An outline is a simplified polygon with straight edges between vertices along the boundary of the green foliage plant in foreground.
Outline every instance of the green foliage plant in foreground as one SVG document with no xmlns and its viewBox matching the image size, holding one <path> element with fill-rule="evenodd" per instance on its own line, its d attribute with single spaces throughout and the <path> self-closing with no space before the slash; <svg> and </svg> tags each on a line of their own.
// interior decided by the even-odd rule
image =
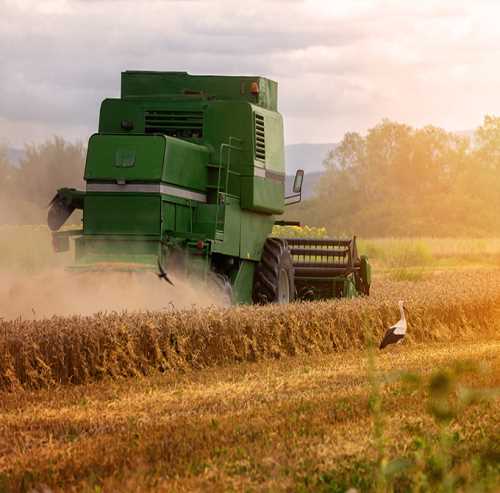
<svg viewBox="0 0 500 493">
<path fill-rule="evenodd" d="M 462 436 L 458 426 L 475 415 L 467 412 L 475 409 L 476 413 L 492 412 L 500 396 L 500 389 L 474 389 L 462 383 L 462 376 L 473 377 L 486 370 L 471 362 L 456 362 L 454 366 L 435 370 L 427 375 L 405 372 L 382 376 L 377 374 L 375 350 L 373 346 L 367 352 L 368 379 L 370 388 L 368 403 L 372 419 L 372 444 L 376 459 L 351 463 L 348 467 L 323 474 L 311 485 L 307 480 L 303 491 L 390 493 L 394 492 L 449 493 L 458 491 L 469 492 L 497 492 L 500 479 L 500 453 L 499 436 L 486 436 L 471 446 L 469 437 Z M 414 435 L 408 447 L 401 447 L 396 434 L 389 438 L 387 416 L 384 410 L 384 387 L 395 386 L 393 392 L 405 392 L 420 395 L 425 403 L 428 424 L 424 423 Z M 393 453 L 402 449 L 401 453 Z"/>
</svg>

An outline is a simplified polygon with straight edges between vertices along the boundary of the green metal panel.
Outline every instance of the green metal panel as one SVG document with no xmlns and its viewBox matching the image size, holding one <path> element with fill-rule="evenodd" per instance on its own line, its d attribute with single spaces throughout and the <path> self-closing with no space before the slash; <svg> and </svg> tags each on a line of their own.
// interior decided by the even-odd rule
<svg viewBox="0 0 500 493">
<path fill-rule="evenodd" d="M 175 207 L 175 232 L 184 233 L 188 233 L 192 232 L 192 209 L 187 206 L 183 206 L 176 204 Z"/>
<path fill-rule="evenodd" d="M 239 177 L 246 167 L 248 169 L 253 158 L 251 143 L 251 137 L 253 130 L 251 118 L 251 105 L 245 102 L 237 102 L 220 101 L 208 103 L 205 115 L 205 127 L 204 140 L 212 149 L 210 160 L 212 167 L 210 171 L 210 186 L 216 187 L 220 179 L 221 190 L 237 197 L 240 193 L 240 184 Z M 226 189 L 226 182 L 229 187 Z"/>
<path fill-rule="evenodd" d="M 90 193 L 85 196 L 84 203 L 84 234 L 97 235 L 160 235 L 161 204 L 160 195 L 132 194 Z"/>
<path fill-rule="evenodd" d="M 151 181 L 159 181 L 163 172 L 165 149 L 165 137 L 161 136 L 111 135 L 103 135 L 95 134 L 90 138 L 89 143 L 84 177 L 87 181 L 94 180 L 102 180 Z"/>
<path fill-rule="evenodd" d="M 88 265 L 104 263 L 142 264 L 150 267 L 156 269 L 159 249 L 159 244 L 157 240 L 148 240 L 143 237 L 97 237 L 87 236 L 80 237 L 75 240 L 75 256 L 77 265 Z"/>
<path fill-rule="evenodd" d="M 259 108 L 253 107 L 254 112 L 262 116 L 264 120 L 265 138 L 265 152 L 266 156 L 265 161 L 265 169 L 284 175 L 285 173 L 284 140 L 283 131 L 283 122 L 281 114 Z M 255 150 L 255 139 L 253 145 Z M 255 163 L 256 165 L 260 165 L 260 163 Z"/>
<path fill-rule="evenodd" d="M 167 198 L 162 198 L 162 233 L 166 232 L 170 233 L 175 231 L 175 203 L 169 202 Z"/>
<path fill-rule="evenodd" d="M 175 200 L 175 198 L 164 194 L 162 201 L 162 232 L 169 236 L 181 235 L 184 239 L 188 235 L 194 232 L 194 216 L 197 204 L 187 201 Z"/>
<path fill-rule="evenodd" d="M 190 99 L 197 97 L 208 99 L 240 101 L 248 101 L 276 112 L 277 106 L 277 82 L 258 76 L 219 76 L 191 75 L 186 72 L 127 71 L 122 73 L 121 84 L 121 94 L 123 99 L 146 98 L 152 98 L 157 99 L 179 97 L 183 96 Z M 251 90 L 253 83 L 258 85 L 258 94 L 252 94 Z"/>
<path fill-rule="evenodd" d="M 99 133 L 103 133 L 114 134 L 118 133 L 135 134 L 145 134 L 144 117 L 144 111 L 142 107 L 134 102 L 120 99 L 114 99 L 108 98 L 101 103 L 99 121 Z M 125 130 L 122 125 L 124 123 L 132 123 L 132 128 L 129 130 Z"/>
<path fill-rule="evenodd" d="M 256 263 L 254 262 L 242 260 L 240 264 L 239 268 L 232 280 L 233 290 L 233 299 L 235 303 L 246 304 L 252 304 L 252 297 L 253 279 Z"/>
<path fill-rule="evenodd" d="M 284 184 L 279 177 L 273 178 L 241 177 L 241 202 L 242 208 L 270 214 L 280 214 L 284 212 Z"/>
<path fill-rule="evenodd" d="M 242 211 L 239 205 L 239 200 L 226 196 L 224 204 L 219 206 L 218 216 L 223 218 L 223 229 L 219 231 L 223 239 L 221 240 L 217 240 L 213 243 L 212 252 L 238 257 L 240 252 L 240 232 Z"/>
<path fill-rule="evenodd" d="M 200 191 L 206 191 L 208 175 L 208 170 L 207 166 L 209 158 L 209 151 L 206 147 L 171 137 L 165 137 L 166 144 L 165 153 L 165 160 L 166 164 L 162 176 L 163 181 L 179 186 Z"/>
<path fill-rule="evenodd" d="M 275 220 L 271 216 L 244 211 L 241 211 L 241 218 L 240 245 L 240 257 L 246 259 L 259 261 L 261 257 L 263 247 L 265 240 L 271 232 Z"/>
<path fill-rule="evenodd" d="M 217 204 L 197 204 L 197 205 L 193 212 L 194 213 L 193 224 L 193 231 L 197 234 L 201 234 L 210 239 L 215 239 L 215 219 L 217 211 Z"/>
</svg>

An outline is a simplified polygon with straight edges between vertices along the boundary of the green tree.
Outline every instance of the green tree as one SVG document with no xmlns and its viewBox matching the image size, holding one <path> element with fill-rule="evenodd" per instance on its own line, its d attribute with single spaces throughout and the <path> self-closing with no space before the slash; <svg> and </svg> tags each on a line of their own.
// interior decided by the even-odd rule
<svg viewBox="0 0 500 493">
<path fill-rule="evenodd" d="M 356 133 L 347 133 L 337 147 L 329 153 L 324 163 L 326 171 L 321 181 L 315 198 L 302 206 L 303 219 L 307 224 L 327 227 L 332 235 L 358 233 L 365 236 L 460 235 L 475 235 L 498 234 L 500 230 L 500 220 L 495 212 L 500 206 L 500 119 L 489 116 L 475 134 L 474 144 L 467 138 L 433 126 L 415 129 L 405 124 L 384 120 L 368 131 L 366 137 Z"/>
<path fill-rule="evenodd" d="M 58 188 L 65 186 L 78 188 L 83 186 L 83 172 L 85 148 L 80 144 L 69 143 L 60 137 L 55 137 L 39 145 L 25 145 L 24 154 L 19 167 L 10 165 L 8 161 L 6 147 L 0 148 L 0 224 L 40 224 L 46 222 L 47 207 L 50 200 Z"/>
<path fill-rule="evenodd" d="M 474 137 L 476 149 L 476 156 L 480 165 L 484 168 L 494 169 L 492 170 L 500 171 L 500 117 L 488 115 L 484 118 L 483 124 L 475 132 Z"/>
<path fill-rule="evenodd" d="M 79 188 L 83 187 L 83 174 L 85 158 L 85 149 L 81 143 L 69 143 L 60 137 L 56 136 L 39 145 L 31 144 L 25 146 L 23 159 L 21 160 L 17 183 L 19 194 L 24 200 L 31 202 L 42 208 L 46 207 L 57 189 L 64 186 Z"/>
<path fill-rule="evenodd" d="M 6 145 L 0 144 L 0 190 L 6 190 L 6 185 L 10 177 L 11 171 L 11 166 L 8 158 L 7 147 Z"/>
</svg>

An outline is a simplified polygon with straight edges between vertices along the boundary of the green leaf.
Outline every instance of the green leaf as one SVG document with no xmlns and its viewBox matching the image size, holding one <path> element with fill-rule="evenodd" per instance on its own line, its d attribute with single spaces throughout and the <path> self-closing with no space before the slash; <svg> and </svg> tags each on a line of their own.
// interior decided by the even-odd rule
<svg viewBox="0 0 500 493">
<path fill-rule="evenodd" d="M 389 462 L 384 468 L 384 474 L 388 476 L 395 476 L 401 474 L 406 471 L 410 469 L 413 465 L 412 461 L 404 457 L 400 457 Z"/>
<path fill-rule="evenodd" d="M 449 395 L 453 388 L 453 381 L 449 373 L 444 371 L 439 371 L 432 376 L 429 384 L 429 388 L 430 394 L 432 398 L 441 398 Z"/>
</svg>

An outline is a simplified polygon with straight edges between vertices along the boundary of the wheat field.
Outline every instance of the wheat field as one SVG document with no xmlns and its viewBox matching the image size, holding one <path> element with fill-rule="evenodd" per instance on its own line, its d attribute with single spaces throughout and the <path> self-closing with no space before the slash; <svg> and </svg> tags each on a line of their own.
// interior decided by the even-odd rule
<svg viewBox="0 0 500 493">
<path fill-rule="evenodd" d="M 85 316 L 0 319 L 0 492 L 105 491 L 201 491 L 374 492 L 497 491 L 500 483 L 500 415 L 498 411 L 500 382 L 500 270 L 496 266 L 496 240 L 478 244 L 473 256 L 467 256 L 467 247 L 441 241 L 396 239 L 361 242 L 360 247 L 375 254 L 377 270 L 370 298 L 260 307 L 172 307 L 150 312 L 106 312 Z M 398 319 L 397 300 L 405 300 L 409 313 L 409 333 L 402 345 L 380 352 L 376 347 L 387 326 Z M 46 236 L 47 232 L 26 230 L 22 234 Z M 40 261 L 33 257 L 32 272 L 42 268 Z"/>
<path fill-rule="evenodd" d="M 117 379 L 77 386 L 65 385 L 36 391 L 0 393 L 0 491 L 163 491 L 297 491 L 344 492 L 353 487 L 360 491 L 498 491 L 499 419 L 496 399 L 487 393 L 500 385 L 500 345 L 498 341 L 418 344 L 376 356 L 376 370 L 371 374 L 369 358 L 361 350 L 332 355 L 299 356 L 228 365 L 201 371 L 170 372 L 125 380 Z M 436 369 L 455 374 L 450 392 L 452 401 L 463 395 L 475 398 L 445 423 L 429 412 L 430 390 L 443 379 Z M 444 488 L 452 480 L 454 487 Z M 471 361 L 480 362 L 475 369 Z"/>
<path fill-rule="evenodd" d="M 390 324 L 398 317 L 397 300 L 404 299 L 411 314 L 411 328 L 407 344 L 435 341 L 452 341 L 474 340 L 495 336 L 498 332 L 497 320 L 500 306 L 500 279 L 496 273 L 484 271 L 476 273 L 464 272 L 437 274 L 419 283 L 397 283 L 382 279 L 373 285 L 374 296 L 366 298 L 310 303 L 298 303 L 287 306 L 172 309 L 161 312 L 115 313 L 84 317 L 76 316 L 68 318 L 55 317 L 38 321 L 18 319 L 0 322 L 0 389 L 37 388 L 63 383 L 79 384 L 111 377 L 146 375 L 154 371 L 198 369 L 244 361 L 251 361 L 303 354 L 318 354 L 366 348 L 370 341 L 379 339 Z"/>
</svg>

